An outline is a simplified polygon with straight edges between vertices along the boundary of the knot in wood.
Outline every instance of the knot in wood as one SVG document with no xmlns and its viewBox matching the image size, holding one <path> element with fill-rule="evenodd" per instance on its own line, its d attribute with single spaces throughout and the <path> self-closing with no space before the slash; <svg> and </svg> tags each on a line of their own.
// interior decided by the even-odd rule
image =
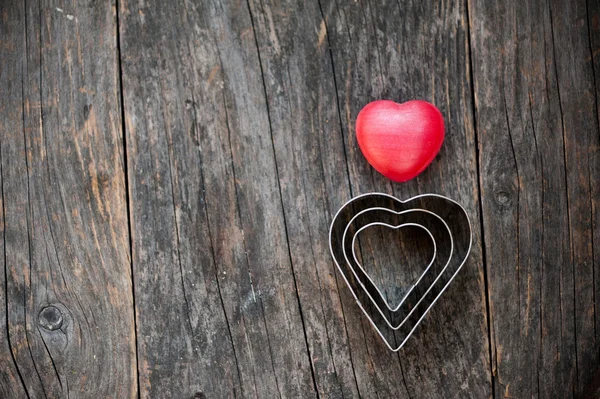
<svg viewBox="0 0 600 399">
<path fill-rule="evenodd" d="M 45 329 L 51 331 L 55 330 L 60 329 L 63 323 L 63 318 L 62 313 L 57 307 L 53 306 L 49 306 L 42 309 L 39 314 L 39 324 Z"/>
<path fill-rule="evenodd" d="M 508 192 L 504 191 L 499 191 L 495 193 L 496 200 L 499 205 L 504 206 L 508 206 L 510 205 L 512 201 L 511 196 Z"/>
</svg>

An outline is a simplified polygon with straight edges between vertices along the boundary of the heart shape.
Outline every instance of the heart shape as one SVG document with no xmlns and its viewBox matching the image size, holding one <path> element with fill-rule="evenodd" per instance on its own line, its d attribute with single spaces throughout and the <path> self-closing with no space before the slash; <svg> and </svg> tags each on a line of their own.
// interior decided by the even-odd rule
<svg viewBox="0 0 600 399">
<path fill-rule="evenodd" d="M 368 278 L 373 280 L 373 284 L 385 300 L 387 311 L 397 310 L 405 300 L 415 286 L 427 275 L 434 264 L 437 256 L 436 240 L 430 230 L 421 224 L 410 221 L 390 224 L 381 221 L 377 221 L 362 226 L 352 234 L 351 241 L 352 254 L 351 261 L 361 269 Z M 418 268 L 416 277 L 414 267 L 411 272 L 405 267 L 403 262 L 395 261 L 391 264 L 407 273 L 400 273 L 401 278 L 412 276 L 411 281 L 394 281 L 393 277 L 389 285 L 382 285 L 381 277 L 376 280 L 372 275 L 371 268 L 367 269 L 359 258 L 360 245 L 368 245 L 373 237 L 380 237 L 384 243 L 399 243 L 405 240 L 415 241 L 415 234 L 418 247 L 426 246 L 428 251 L 413 250 L 403 249 L 402 255 L 418 255 L 424 255 L 420 262 L 410 262 L 415 265 L 422 263 L 423 267 Z M 391 295 L 388 290 L 395 292 L 398 287 L 402 289 L 395 295 Z"/>
<path fill-rule="evenodd" d="M 422 172 L 432 161 L 438 153 L 444 140 L 444 121 L 441 112 L 431 103 L 420 100 L 413 100 L 401 104 L 388 100 L 378 100 L 368 104 L 359 112 L 356 122 L 356 135 L 359 146 L 367 161 L 379 172 L 393 181 L 402 182 L 412 179 Z"/>
<path fill-rule="evenodd" d="M 464 264 L 470 252 L 472 236 L 470 223 L 467 213 L 459 203 L 446 197 L 434 194 L 425 194 L 403 201 L 383 193 L 369 193 L 354 198 L 341 207 L 333 219 L 330 230 L 330 250 L 337 267 L 361 309 L 390 350 L 397 351 L 402 347 L 453 280 Z M 401 224 L 400 218 L 416 213 L 434 215 L 443 221 L 445 228 L 437 227 L 436 232 L 430 231 L 434 237 L 442 237 L 441 233 L 447 227 L 451 243 L 445 247 L 451 247 L 447 263 L 441 256 L 438 267 L 428 269 L 414 285 L 411 293 L 405 298 L 397 309 L 391 308 L 368 275 L 353 258 L 347 255 L 352 252 L 351 241 L 358 230 L 384 215 L 396 215 L 397 221 L 389 219 L 380 222 L 395 226 Z M 436 241 L 438 251 L 444 246 Z M 428 222 L 423 221 L 418 223 L 422 225 Z"/>
<path fill-rule="evenodd" d="M 436 281 L 435 277 L 444 272 L 450 263 L 453 252 L 453 239 L 449 228 L 443 219 L 436 214 L 427 210 L 419 209 L 407 209 L 396 212 L 387 208 L 374 207 L 363 210 L 354 215 L 347 225 L 342 236 L 342 248 L 345 262 L 350 266 L 350 270 L 356 279 L 386 323 L 391 329 L 396 330 L 402 326 L 405 319 L 411 316 L 420 304 L 425 295 L 429 292 Z M 432 263 L 425 268 L 420 276 L 397 305 L 392 307 L 359 262 L 355 252 L 354 241 L 360 231 L 375 223 L 383 223 L 389 226 L 399 226 L 406 223 L 421 225 L 433 238 L 435 245 L 436 255 Z M 425 293 L 413 302 L 412 310 L 407 314 L 398 311 L 415 288 L 419 287 L 422 283 L 426 283 Z M 425 278 L 430 271 L 437 272 L 432 278 Z M 354 225 L 355 233 L 348 233 Z M 350 250 L 353 254 L 352 258 L 347 257 Z M 439 243 L 449 243 L 449 245 L 439 245 Z"/>
</svg>

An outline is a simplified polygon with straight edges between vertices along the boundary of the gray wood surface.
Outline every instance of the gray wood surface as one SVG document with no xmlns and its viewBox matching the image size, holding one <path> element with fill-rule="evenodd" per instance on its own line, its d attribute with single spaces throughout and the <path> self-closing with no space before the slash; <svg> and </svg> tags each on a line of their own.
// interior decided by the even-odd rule
<svg viewBox="0 0 600 399">
<path fill-rule="evenodd" d="M 0 137 L 3 238 L 3 316 L 0 396 L 9 398 L 28 397 L 84 397 L 93 393 L 110 393 L 116 397 L 135 397 L 138 391 L 133 300 L 124 161 L 119 94 L 118 53 L 115 38 L 115 9 L 109 4 L 53 5 L 31 2 L 3 2 L 0 14 L 2 19 Z"/>
<path fill-rule="evenodd" d="M 496 2 L 478 0 L 431 2 L 396 0 L 324 0 L 90 1 L 6 0 L 0 3 L 0 262 L 0 398 L 71 398 L 103 397 L 182 398 L 275 397 L 298 398 L 599 398 L 600 326 L 596 300 L 600 295 L 600 156 L 599 102 L 600 84 L 600 5 L 596 0 Z M 404 198 L 430 192 L 446 195 L 464 204 L 475 230 L 472 252 L 464 269 L 403 349 L 390 353 L 355 303 L 331 259 L 327 239 L 332 215 L 352 196 L 374 190 Z M 391 183 L 368 166 L 356 144 L 354 122 L 362 106 L 380 97 L 401 102 L 417 98 L 434 102 L 445 116 L 446 138 L 440 154 L 423 174 L 408 183 Z M 392 300 L 407 271 L 394 267 L 400 258 L 408 262 L 408 273 L 417 273 L 424 260 L 390 244 L 391 236 L 378 232 L 360 238 L 360 257 Z"/>
</svg>

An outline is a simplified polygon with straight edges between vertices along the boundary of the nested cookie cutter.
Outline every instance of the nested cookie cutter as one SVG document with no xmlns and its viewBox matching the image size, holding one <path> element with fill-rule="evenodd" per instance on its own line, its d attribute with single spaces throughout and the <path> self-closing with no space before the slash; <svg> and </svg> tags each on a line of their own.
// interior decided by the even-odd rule
<svg viewBox="0 0 600 399">
<path fill-rule="evenodd" d="M 342 206 L 333 219 L 330 230 L 330 250 L 337 267 L 358 305 L 390 350 L 397 351 L 402 347 L 453 280 L 463 266 L 470 252 L 472 240 L 471 224 L 465 209 L 457 202 L 449 198 L 436 194 L 425 194 L 403 201 L 382 193 L 369 193 L 355 197 Z M 411 285 L 398 306 L 392 308 L 358 260 L 355 250 L 356 238 L 360 232 L 379 223 L 398 229 L 404 223 L 417 224 L 428 232 L 435 242 L 435 257 L 433 261 Z M 424 219 L 420 221 L 406 219 L 407 216 L 418 216 L 423 218 L 425 214 L 443 221 L 436 228 Z M 380 220 L 384 214 L 403 216 L 403 221 Z M 444 256 L 439 257 L 440 250 L 447 251 L 450 248 L 447 262 Z M 347 256 L 352 252 L 352 257 Z"/>
<path fill-rule="evenodd" d="M 418 308 L 420 304 L 449 265 L 451 261 L 454 248 L 453 240 L 450 229 L 444 220 L 436 214 L 427 210 L 419 209 L 410 209 L 398 212 L 385 208 L 376 207 L 366 209 L 356 214 L 346 226 L 342 238 L 344 258 L 358 282 L 387 324 L 392 330 L 397 330 L 403 326 L 406 321 Z M 433 243 L 434 254 L 430 262 L 417 279 L 410 286 L 396 306 L 392 307 L 379 288 L 364 269 L 358 258 L 356 251 L 356 242 L 360 233 L 366 229 L 375 226 L 383 226 L 394 229 L 410 226 L 420 227 L 427 232 Z M 403 311 L 402 306 L 412 293 L 422 283 L 429 283 L 423 295 L 418 295 L 417 301 L 407 314 L 401 317 Z M 355 223 L 357 224 L 354 232 L 349 239 L 348 232 Z M 439 243 L 448 244 L 440 247 L 441 258 L 438 254 Z M 351 248 L 352 258 L 347 255 Z M 432 273 L 431 278 L 427 278 Z"/>
</svg>

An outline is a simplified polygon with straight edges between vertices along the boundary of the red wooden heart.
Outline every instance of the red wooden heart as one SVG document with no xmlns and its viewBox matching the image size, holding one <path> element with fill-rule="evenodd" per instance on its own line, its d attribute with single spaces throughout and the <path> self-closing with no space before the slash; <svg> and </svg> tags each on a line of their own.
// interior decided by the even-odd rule
<svg viewBox="0 0 600 399">
<path fill-rule="evenodd" d="M 413 100 L 401 104 L 387 100 L 378 100 L 367 104 L 359 113 L 356 122 L 356 133 L 359 146 L 367 161 L 379 172 L 390 179 L 398 182 L 402 182 L 412 179 L 422 172 L 432 161 L 440 150 L 444 137 L 444 123 L 442 114 L 433 104 L 420 100 Z"/>
</svg>

